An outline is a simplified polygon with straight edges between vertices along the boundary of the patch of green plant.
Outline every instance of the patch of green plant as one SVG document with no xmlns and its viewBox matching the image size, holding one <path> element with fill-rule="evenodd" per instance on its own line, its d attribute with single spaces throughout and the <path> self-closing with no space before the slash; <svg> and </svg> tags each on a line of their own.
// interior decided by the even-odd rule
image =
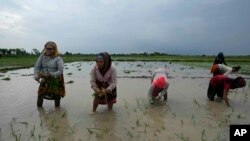
<svg viewBox="0 0 250 141">
<path fill-rule="evenodd" d="M 2 80 L 10 81 L 11 79 L 8 77 L 4 78 Z"/>
</svg>

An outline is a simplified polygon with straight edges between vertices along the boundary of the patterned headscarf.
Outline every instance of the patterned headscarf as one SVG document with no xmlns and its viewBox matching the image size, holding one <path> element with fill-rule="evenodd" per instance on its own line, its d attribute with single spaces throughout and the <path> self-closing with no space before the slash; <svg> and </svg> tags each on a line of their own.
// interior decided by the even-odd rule
<svg viewBox="0 0 250 141">
<path fill-rule="evenodd" d="M 44 46 L 44 48 L 42 52 L 43 53 L 45 54 L 46 52 L 46 46 L 50 45 L 54 50 L 54 52 L 53 56 L 55 57 L 59 55 L 59 54 L 56 43 L 52 41 L 48 41 Z"/>
<path fill-rule="evenodd" d="M 99 70 L 103 76 L 104 76 L 106 72 L 110 69 L 112 62 L 110 55 L 106 52 L 101 52 L 103 53 L 99 53 L 96 57 L 96 61 L 98 58 L 98 61 L 101 57 L 102 56 L 104 62 L 104 66 L 100 69 Z"/>
</svg>

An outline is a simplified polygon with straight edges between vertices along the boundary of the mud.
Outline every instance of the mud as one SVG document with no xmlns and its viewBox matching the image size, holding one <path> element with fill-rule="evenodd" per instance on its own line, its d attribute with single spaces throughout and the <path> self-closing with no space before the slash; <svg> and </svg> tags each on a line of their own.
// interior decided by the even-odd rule
<svg viewBox="0 0 250 141">
<path fill-rule="evenodd" d="M 158 140 L 180 141 L 199 140 L 207 141 L 212 140 L 225 141 L 229 140 L 229 124 L 250 124 L 250 112 L 248 109 L 250 105 L 249 98 L 249 79 L 245 88 L 231 91 L 229 96 L 231 107 L 228 107 L 221 99 L 217 99 L 213 102 L 208 101 L 206 94 L 209 80 L 211 76 L 208 69 L 204 69 L 163 62 L 114 62 L 113 65 L 117 68 L 118 82 L 117 88 L 118 92 L 117 102 L 114 106 L 112 111 L 108 111 L 106 106 L 100 105 L 96 113 L 92 113 L 93 92 L 90 87 L 89 79 L 89 73 L 95 62 L 75 62 L 66 64 L 64 72 L 66 85 L 66 96 L 61 101 L 61 108 L 54 108 L 54 101 L 45 100 L 43 104 L 43 108 L 37 108 L 36 105 L 38 84 L 33 78 L 33 68 L 16 70 L 5 73 L 0 73 L 0 140 L 20 140 L 27 141 L 32 140 L 45 141 L 49 140 L 68 141 L 102 140 L 103 141 L 115 140 L 122 141 L 134 140 L 141 141 L 147 140 L 151 141 Z M 170 86 L 168 92 L 168 101 L 165 103 L 158 103 L 151 105 L 148 101 L 147 94 L 150 84 L 150 80 L 151 72 L 158 67 L 167 67 L 169 71 L 169 80 Z M 1 79 L 7 77 L 11 79 L 8 81 Z M 238 75 L 232 74 L 231 77 L 235 77 Z M 242 76 L 247 78 L 250 76 Z"/>
</svg>

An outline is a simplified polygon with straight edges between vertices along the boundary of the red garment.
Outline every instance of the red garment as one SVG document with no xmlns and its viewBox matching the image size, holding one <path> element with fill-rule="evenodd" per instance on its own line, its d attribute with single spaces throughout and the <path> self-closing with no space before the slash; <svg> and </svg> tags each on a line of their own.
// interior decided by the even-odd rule
<svg viewBox="0 0 250 141">
<path fill-rule="evenodd" d="M 222 75 L 217 75 L 213 77 L 212 77 L 210 81 L 211 85 L 216 88 L 230 89 L 231 88 L 231 84 L 230 84 L 232 80 L 233 79 L 226 77 L 228 76 Z"/>
<path fill-rule="evenodd" d="M 163 89 L 166 85 L 166 82 L 165 77 L 161 76 L 159 77 L 154 80 L 153 81 L 152 83 L 154 86 L 155 87 Z"/>
<path fill-rule="evenodd" d="M 158 95 L 163 89 L 164 88 L 160 88 L 154 87 L 152 95 L 154 97 L 158 96 Z"/>
<path fill-rule="evenodd" d="M 218 64 L 214 64 L 211 68 L 210 72 L 211 70 L 211 73 L 213 73 L 219 68 Z"/>
</svg>

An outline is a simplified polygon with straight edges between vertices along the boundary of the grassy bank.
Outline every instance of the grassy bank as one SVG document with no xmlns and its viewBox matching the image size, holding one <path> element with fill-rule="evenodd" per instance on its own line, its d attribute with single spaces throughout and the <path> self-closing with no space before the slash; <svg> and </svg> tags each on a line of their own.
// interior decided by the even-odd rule
<svg viewBox="0 0 250 141">
<path fill-rule="evenodd" d="M 161 54 L 157 55 L 140 54 L 118 55 L 114 55 L 116 54 L 112 55 L 112 59 L 115 61 L 164 61 L 168 62 L 179 63 L 192 66 L 203 67 L 210 68 L 214 60 L 215 56 L 195 56 L 173 55 L 165 55 Z M 9 70 L 22 68 L 33 67 L 38 57 L 39 56 L 5 56 L 0 58 L 0 71 L 7 71 Z M 227 62 L 229 66 L 236 66 L 238 65 L 242 67 L 241 73 L 249 74 L 250 70 L 250 56 L 226 56 L 226 62 Z M 63 59 L 65 63 L 73 62 L 78 61 L 94 61 L 95 59 L 95 55 L 66 55 L 62 56 Z"/>
</svg>

